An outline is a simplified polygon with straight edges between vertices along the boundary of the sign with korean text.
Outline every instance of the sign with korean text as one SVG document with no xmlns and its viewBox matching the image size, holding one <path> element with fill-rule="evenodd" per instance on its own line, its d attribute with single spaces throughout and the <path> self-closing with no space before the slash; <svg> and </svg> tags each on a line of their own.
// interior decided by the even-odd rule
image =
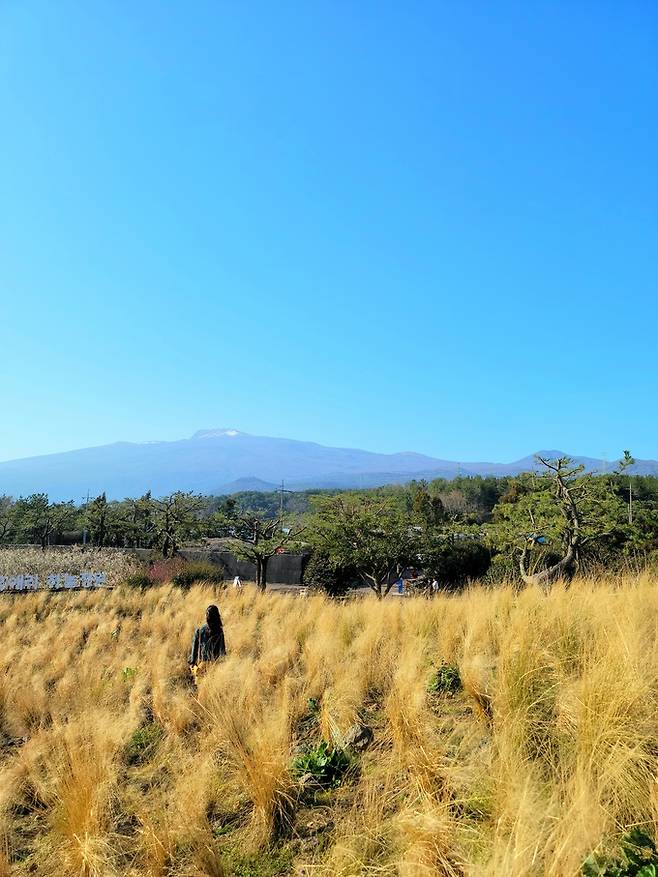
<svg viewBox="0 0 658 877">
<path fill-rule="evenodd" d="M 90 571 L 77 573 L 53 573 L 43 576 L 32 574 L 0 575 L 0 592 L 5 591 L 15 592 L 45 590 L 56 590 L 105 587 L 107 583 L 107 574 L 103 572 Z"/>
</svg>

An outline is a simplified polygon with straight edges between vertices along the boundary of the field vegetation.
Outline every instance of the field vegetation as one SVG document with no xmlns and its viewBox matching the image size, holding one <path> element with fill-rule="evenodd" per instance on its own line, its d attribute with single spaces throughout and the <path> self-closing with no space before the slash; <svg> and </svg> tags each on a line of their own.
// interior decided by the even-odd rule
<svg viewBox="0 0 658 877">
<path fill-rule="evenodd" d="M 83 550 L 75 547 L 51 548 L 45 551 L 34 547 L 23 548 L 1 547 L 0 552 L 0 576 L 10 577 L 18 575 L 38 576 L 40 587 L 46 587 L 48 576 L 55 574 L 66 574 L 79 575 L 86 572 L 96 571 L 105 573 L 107 585 L 112 586 L 122 583 L 129 577 L 137 573 L 141 568 L 135 559 L 120 551 L 90 547 Z"/>
<path fill-rule="evenodd" d="M 435 875 L 491 877 L 650 874 L 658 815 L 658 581 L 644 575 L 557 583 L 552 590 L 472 587 L 459 594 L 377 601 L 373 596 L 340 604 L 316 594 L 304 599 L 245 590 L 240 594 L 198 584 L 186 589 L 165 583 L 145 589 L 4 595 L 0 607 L 0 875 L 51 877 L 222 877 Z M 202 678 L 198 690 L 189 684 L 186 655 L 194 628 L 210 602 L 220 603 L 229 653 Z"/>
</svg>

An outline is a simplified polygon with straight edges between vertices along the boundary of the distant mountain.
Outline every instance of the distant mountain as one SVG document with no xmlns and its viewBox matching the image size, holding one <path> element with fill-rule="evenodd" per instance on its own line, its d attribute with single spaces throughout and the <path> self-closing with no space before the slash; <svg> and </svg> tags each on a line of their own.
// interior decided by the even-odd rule
<svg viewBox="0 0 658 877">
<path fill-rule="evenodd" d="M 243 492 L 271 492 L 280 489 L 281 485 L 264 481 L 262 479 L 250 477 L 243 477 L 223 485 L 221 485 L 217 492 L 218 495 L 228 495 Z"/>
<path fill-rule="evenodd" d="M 512 475 L 537 468 L 534 454 L 509 464 L 483 462 L 465 463 L 443 460 L 411 452 L 380 454 L 357 449 L 333 448 L 310 442 L 250 435 L 233 429 L 200 430 L 190 438 L 171 442 L 160 441 L 141 443 L 120 442 L 108 445 L 0 463 L 0 493 L 16 496 L 45 491 L 52 499 L 80 501 L 88 492 L 93 496 L 105 491 L 110 499 L 138 496 L 150 489 L 156 497 L 177 490 L 190 490 L 206 494 L 224 494 L 248 490 L 267 491 L 276 489 L 283 479 L 287 489 L 299 490 L 313 488 L 364 488 L 419 479 L 452 478 L 458 475 Z M 611 471 L 613 464 L 587 457 L 574 457 L 590 471 Z M 658 474 L 658 460 L 637 461 L 632 471 L 637 474 Z M 539 452 L 551 457 L 561 456 L 563 452 L 553 450 Z"/>
</svg>

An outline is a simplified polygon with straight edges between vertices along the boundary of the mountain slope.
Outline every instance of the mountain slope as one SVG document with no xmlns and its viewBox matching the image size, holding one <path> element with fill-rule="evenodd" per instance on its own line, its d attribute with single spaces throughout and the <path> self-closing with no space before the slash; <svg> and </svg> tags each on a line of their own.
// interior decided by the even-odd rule
<svg viewBox="0 0 658 877">
<path fill-rule="evenodd" d="M 200 430 L 190 438 L 171 442 L 129 443 L 125 442 L 0 463 L 0 494 L 21 495 L 44 491 L 53 499 L 73 499 L 78 503 L 89 491 L 92 496 L 105 491 L 110 499 L 139 495 L 150 489 L 155 496 L 178 490 L 191 490 L 207 494 L 233 492 L 242 489 L 268 489 L 284 480 L 290 489 L 321 487 L 368 487 L 420 478 L 453 477 L 457 475 L 509 475 L 534 468 L 536 464 L 533 455 L 509 464 L 489 463 L 458 463 L 411 452 L 380 454 L 357 449 L 333 448 L 310 442 L 250 435 L 231 429 Z M 633 471 L 644 474 L 658 474 L 658 461 L 638 461 Z M 603 462 L 587 458 L 581 458 L 588 469 L 604 469 Z M 550 451 L 552 457 L 561 452 Z"/>
</svg>

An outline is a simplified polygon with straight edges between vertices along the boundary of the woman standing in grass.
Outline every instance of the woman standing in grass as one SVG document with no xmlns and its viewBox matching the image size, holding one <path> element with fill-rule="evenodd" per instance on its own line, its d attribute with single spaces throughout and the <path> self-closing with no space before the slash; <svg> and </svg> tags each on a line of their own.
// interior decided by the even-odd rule
<svg viewBox="0 0 658 877">
<path fill-rule="evenodd" d="M 198 677 L 204 670 L 208 662 L 217 660 L 218 658 L 226 655 L 225 641 L 221 618 L 218 607 L 214 604 L 209 606 L 206 611 L 206 623 L 195 630 L 190 654 L 188 661 L 194 681 L 198 682 Z"/>
</svg>

